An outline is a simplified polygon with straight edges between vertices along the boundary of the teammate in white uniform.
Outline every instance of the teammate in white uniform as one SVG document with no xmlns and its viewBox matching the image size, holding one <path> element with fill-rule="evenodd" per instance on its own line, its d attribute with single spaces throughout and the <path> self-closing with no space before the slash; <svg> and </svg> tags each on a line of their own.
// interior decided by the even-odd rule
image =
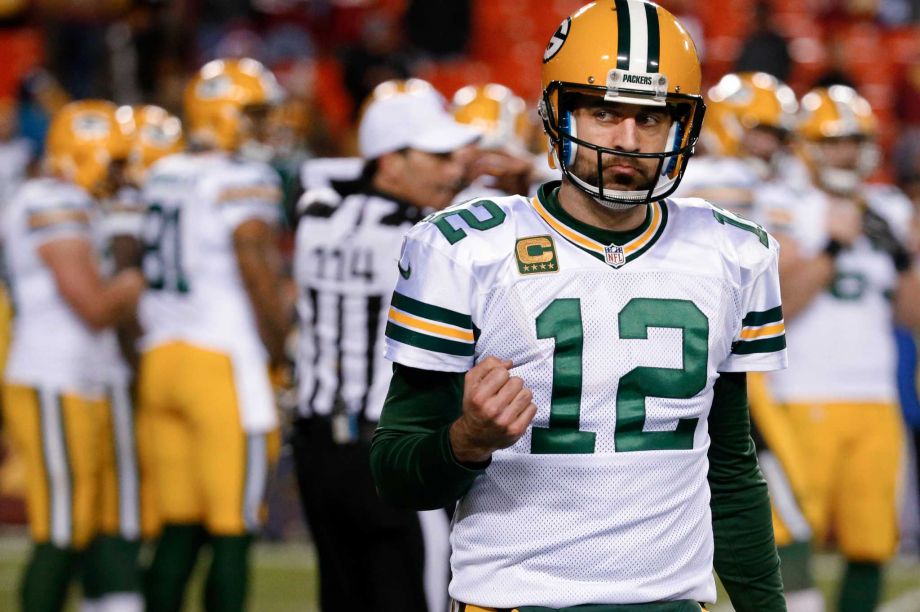
<svg viewBox="0 0 920 612">
<path fill-rule="evenodd" d="M 536 196 L 473 200 L 433 215 L 410 231 L 398 265 L 402 273 L 394 293 L 387 326 L 387 356 L 397 364 L 372 449 L 372 465 L 381 495 L 393 502 L 420 508 L 459 500 L 452 526 L 452 595 L 459 609 L 635 604 L 661 610 L 696 610 L 715 599 L 714 563 L 737 610 L 785 610 L 767 495 L 750 438 L 744 372 L 783 368 L 786 360 L 775 241 L 759 227 L 698 200 L 667 199 L 680 180 L 703 120 L 699 64 L 691 38 L 672 15 L 656 5 L 634 0 L 592 2 L 562 22 L 544 53 L 542 113 L 564 180 L 544 185 Z"/>
<path fill-rule="evenodd" d="M 458 90 L 452 98 L 453 114 L 457 120 L 482 132 L 476 157 L 471 165 L 468 180 L 470 184 L 456 196 L 455 203 L 464 202 L 476 197 L 495 197 L 530 192 L 532 187 L 558 178 L 559 173 L 547 167 L 546 155 L 535 155 L 526 149 L 526 138 L 531 127 L 526 102 L 505 86 L 495 83 L 477 86 L 469 85 Z"/>
<path fill-rule="evenodd" d="M 848 562 L 839 597 L 841 610 L 871 610 L 877 605 L 881 590 L 881 566 L 895 553 L 897 545 L 896 493 L 903 441 L 900 413 L 896 405 L 894 320 L 913 327 L 920 325 L 920 280 L 913 269 L 905 230 L 910 226 L 911 208 L 904 198 L 887 189 L 867 188 L 861 185 L 872 168 L 875 119 L 867 102 L 850 88 L 838 86 L 811 91 L 802 98 L 799 131 L 802 152 L 821 191 L 807 199 L 774 203 L 767 216 L 783 247 L 781 283 L 788 307 L 790 360 L 796 367 L 770 376 L 771 387 L 779 401 L 783 402 L 799 436 L 818 509 L 815 531 L 818 542 L 826 543 L 831 532 Z"/>
<path fill-rule="evenodd" d="M 101 279 L 95 233 L 97 214 L 91 195 L 104 195 L 111 162 L 126 155 L 130 129 L 113 104 L 102 101 L 80 101 L 65 106 L 53 119 L 47 141 L 47 160 L 52 176 L 26 181 L 3 213 L 3 241 L 17 314 L 14 323 L 14 339 L 5 374 L 3 411 L 13 438 L 28 464 L 28 509 L 32 538 L 37 543 L 22 583 L 21 602 L 24 611 L 61 609 L 78 552 L 85 548 L 96 534 L 106 532 L 117 491 L 100 476 L 110 463 L 111 420 L 104 393 L 108 364 L 100 353 L 105 329 L 130 316 L 144 284 L 137 270 L 121 273 L 108 282 Z M 139 600 L 129 595 L 126 610 L 139 609 Z M 133 561 L 130 556 L 122 563 L 129 574 Z M 99 588 L 107 592 L 109 584 L 103 583 Z"/>
<path fill-rule="evenodd" d="M 678 196 L 699 197 L 761 224 L 764 210 L 776 213 L 775 202 L 782 206 L 798 205 L 816 190 L 808 182 L 806 166 L 787 148 L 794 129 L 798 105 L 793 91 L 770 74 L 754 73 L 726 74 L 707 94 L 707 116 L 700 139 L 705 145 L 705 155 L 694 159 L 676 192 Z M 790 612 L 824 612 L 823 596 L 816 585 L 810 568 L 812 532 L 809 521 L 815 519 L 816 506 L 813 502 L 802 455 L 790 419 L 771 395 L 764 374 L 747 376 L 752 422 L 752 434 L 771 497 L 775 537 L 782 564 L 784 590 Z"/>
<path fill-rule="evenodd" d="M 282 345 L 288 321 L 280 291 L 280 261 L 273 231 L 279 219 L 281 191 L 277 174 L 263 162 L 249 162 L 233 154 L 258 135 L 255 122 L 266 117 L 268 107 L 280 100 L 280 90 L 272 74 L 254 59 L 218 60 L 205 65 L 186 87 L 185 112 L 191 152 L 164 157 L 151 168 L 142 195 L 148 209 L 143 230 L 143 269 L 149 288 L 139 308 L 144 335 L 140 343 L 139 408 L 150 425 L 156 464 L 156 497 L 163 530 L 148 577 L 147 610 L 151 612 L 181 608 L 185 585 L 206 535 L 213 554 L 205 594 L 208 609 L 241 610 L 245 605 L 249 543 L 262 521 L 262 500 L 269 469 L 278 451 L 278 421 L 269 375 L 270 361 L 282 359 Z"/>
</svg>

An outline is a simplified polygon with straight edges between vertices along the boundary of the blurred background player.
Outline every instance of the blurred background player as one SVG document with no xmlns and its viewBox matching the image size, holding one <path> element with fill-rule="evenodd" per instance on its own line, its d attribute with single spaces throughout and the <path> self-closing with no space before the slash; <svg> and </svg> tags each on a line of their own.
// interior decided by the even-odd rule
<svg viewBox="0 0 920 612">
<path fill-rule="evenodd" d="M 101 352 L 105 361 L 100 371 L 110 412 L 112 446 L 115 460 L 107 462 L 103 472 L 105 511 L 102 516 L 101 534 L 93 541 L 84 569 L 84 598 L 80 612 L 126 612 L 143 610 L 141 573 L 138 563 L 141 541 L 151 541 L 158 530 L 153 493 L 151 449 L 149 430 L 136 410 L 135 383 L 137 361 L 134 343 L 139 336 L 135 316 L 131 316 L 116 329 L 103 332 Z M 132 124 L 130 144 L 110 166 L 105 190 L 99 194 L 99 228 L 103 267 L 108 275 L 139 266 L 140 236 L 144 215 L 139 190 L 147 169 L 157 158 L 179 151 L 183 141 L 179 120 L 157 106 L 121 107 L 115 112 L 122 122 Z"/>
<path fill-rule="evenodd" d="M 809 180 L 803 164 L 788 149 L 798 107 L 794 91 L 767 73 L 729 73 L 707 92 L 707 115 L 701 135 L 700 156 L 688 168 L 679 190 L 679 195 L 704 198 L 748 217 L 755 216 L 754 203 L 760 187 L 766 184 L 799 185 Z"/>
<path fill-rule="evenodd" d="M 4 211 L 3 240 L 16 311 L 13 342 L 5 374 L 4 395 L 4 420 L 28 466 L 28 511 L 34 549 L 21 584 L 21 605 L 25 611 L 61 610 L 78 555 L 102 528 L 111 508 L 105 504 L 117 494 L 102 477 L 111 451 L 111 419 L 105 401 L 104 375 L 106 364 L 101 355 L 102 332 L 130 316 L 143 288 L 143 280 L 136 270 L 125 271 L 106 282 L 102 276 L 95 239 L 96 215 L 93 199 L 107 193 L 110 163 L 125 156 L 129 135 L 115 105 L 104 101 L 84 101 L 67 104 L 53 119 L 46 145 L 47 176 L 26 181 Z M 99 582 L 99 595 L 120 587 Z"/>
<path fill-rule="evenodd" d="M 279 176 L 264 162 L 268 112 L 283 96 L 272 73 L 254 59 L 216 60 L 204 65 L 185 88 L 185 116 L 189 152 L 165 157 L 152 166 L 142 191 L 147 210 L 143 231 L 143 268 L 149 289 L 138 309 L 144 334 L 140 344 L 139 405 L 149 424 L 155 449 L 157 506 L 164 526 L 146 582 L 148 612 L 181 610 L 185 586 L 206 536 L 212 553 L 204 595 L 206 609 L 231 611 L 245 608 L 250 541 L 261 522 L 262 500 L 269 469 L 278 452 L 278 421 L 269 374 L 270 363 L 282 361 L 288 317 L 281 290 L 280 261 L 275 239 L 281 195 Z"/>
<path fill-rule="evenodd" d="M 766 73 L 733 73 L 724 76 L 707 94 L 707 114 L 701 135 L 702 152 L 689 166 L 678 191 L 680 197 L 698 197 L 759 223 L 765 200 L 801 201 L 806 176 L 804 165 L 788 150 L 798 106 L 793 90 Z M 784 589 L 789 610 L 795 612 L 823 611 L 823 596 L 817 588 L 810 566 L 812 532 L 810 524 L 816 510 L 800 450 L 789 419 L 772 397 L 763 374 L 751 372 L 748 376 L 748 396 L 752 419 L 752 436 L 758 451 L 758 459 L 770 491 L 776 542 L 782 562 Z"/>
<path fill-rule="evenodd" d="M 518 193 L 531 193 L 531 186 L 535 181 L 535 158 L 526 150 L 526 140 L 529 126 L 528 109 L 523 99 L 513 93 L 508 87 L 495 83 L 482 85 L 468 85 L 455 92 L 452 102 L 453 114 L 458 122 L 469 125 L 482 133 L 482 137 L 478 144 L 476 157 L 471 164 L 467 178 L 469 186 L 457 196 L 456 201 L 461 202 L 476 197 L 500 196 Z"/>
<path fill-rule="evenodd" d="M 300 412 L 294 428 L 293 443 L 302 503 L 319 557 L 321 609 L 328 612 L 359 610 L 445 611 L 448 570 L 447 516 L 442 510 L 422 513 L 391 507 L 378 497 L 370 474 L 369 447 L 392 373 L 382 351 L 390 291 L 399 274 L 407 276 L 412 272 L 395 267 L 404 234 L 428 213 L 451 204 L 463 183 L 479 132 L 456 122 L 444 109 L 444 100 L 426 81 L 387 81 L 374 91 L 358 126 L 360 147 L 364 163 L 359 180 L 343 195 L 332 185 L 304 193 L 301 203 L 302 215 L 297 231 L 294 272 L 298 287 Z"/>
<path fill-rule="evenodd" d="M 876 121 L 868 102 L 847 86 L 814 89 L 802 98 L 798 131 L 800 152 L 822 197 L 805 200 L 771 200 L 764 215 L 783 246 L 780 264 L 790 359 L 797 366 L 770 376 L 770 387 L 795 426 L 818 513 L 814 527 L 817 541 L 824 544 L 831 538 L 848 561 L 837 604 L 841 610 L 872 610 L 878 604 L 882 585 L 882 565 L 894 555 L 898 545 L 896 498 L 903 444 L 901 416 L 896 404 L 895 357 L 892 320 L 916 328 L 920 323 L 920 282 L 914 270 L 910 236 L 911 210 L 904 197 L 890 187 L 869 187 L 864 181 L 874 168 Z"/>
</svg>

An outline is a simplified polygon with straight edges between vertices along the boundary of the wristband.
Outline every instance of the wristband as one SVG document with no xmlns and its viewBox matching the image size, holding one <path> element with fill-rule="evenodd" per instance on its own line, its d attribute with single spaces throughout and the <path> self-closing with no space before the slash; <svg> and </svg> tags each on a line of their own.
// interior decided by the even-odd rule
<svg viewBox="0 0 920 612">
<path fill-rule="evenodd" d="M 833 259 L 844 249 L 844 245 L 836 239 L 830 238 L 822 251 L 832 259 Z"/>
</svg>

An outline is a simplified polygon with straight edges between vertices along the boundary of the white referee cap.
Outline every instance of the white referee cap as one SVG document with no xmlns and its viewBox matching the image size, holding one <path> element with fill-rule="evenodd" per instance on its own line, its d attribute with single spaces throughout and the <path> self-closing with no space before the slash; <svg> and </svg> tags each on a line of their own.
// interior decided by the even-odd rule
<svg viewBox="0 0 920 612">
<path fill-rule="evenodd" d="M 358 130 L 359 150 L 363 159 L 375 159 L 384 154 L 410 148 L 429 153 L 448 153 L 479 140 L 480 132 L 472 127 L 457 122 L 447 110 L 443 97 L 428 83 L 419 79 L 412 79 L 402 82 L 387 82 L 376 88 L 362 116 Z"/>
</svg>

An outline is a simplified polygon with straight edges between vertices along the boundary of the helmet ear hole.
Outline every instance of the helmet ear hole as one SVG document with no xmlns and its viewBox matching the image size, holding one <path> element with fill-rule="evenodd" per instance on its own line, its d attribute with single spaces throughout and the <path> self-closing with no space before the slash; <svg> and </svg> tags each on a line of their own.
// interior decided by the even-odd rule
<svg viewBox="0 0 920 612">
<path fill-rule="evenodd" d="M 680 149 L 684 134 L 683 122 L 675 119 L 672 123 L 668 137 L 668 152 L 676 151 Z M 662 171 L 663 175 L 671 176 L 676 166 L 679 156 L 670 156 L 668 162 Z"/>
<path fill-rule="evenodd" d="M 577 149 L 577 145 L 572 139 L 565 136 L 577 137 L 577 130 L 574 116 L 570 110 L 561 110 L 559 120 L 559 126 L 561 145 L 562 160 L 565 166 L 571 166 L 575 160 Z"/>
</svg>

